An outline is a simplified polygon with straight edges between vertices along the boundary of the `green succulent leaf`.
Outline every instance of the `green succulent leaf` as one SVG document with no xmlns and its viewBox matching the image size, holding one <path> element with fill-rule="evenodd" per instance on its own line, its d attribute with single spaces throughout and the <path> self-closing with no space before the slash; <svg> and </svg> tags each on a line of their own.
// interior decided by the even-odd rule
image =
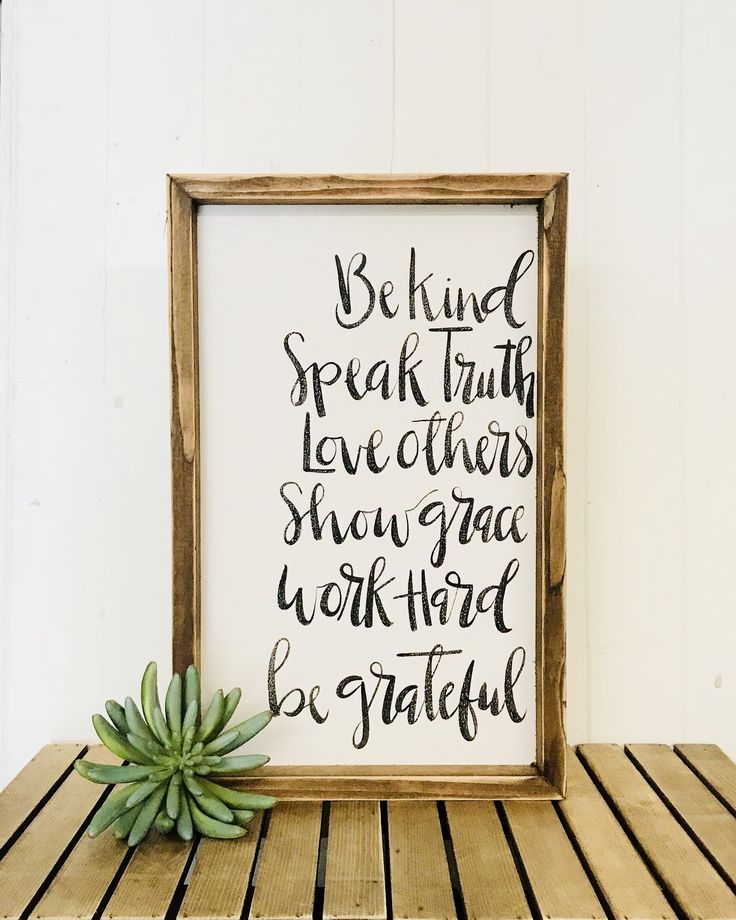
<svg viewBox="0 0 736 920">
<path fill-rule="evenodd" d="M 181 736 L 182 732 L 182 684 L 180 674 L 174 673 L 171 679 L 167 692 L 165 700 L 165 705 L 166 719 L 172 735 L 174 739 Z"/>
<path fill-rule="evenodd" d="M 166 754 L 165 750 L 157 743 L 152 742 L 133 733 L 129 733 L 127 739 L 134 753 L 126 759 L 136 762 L 148 762 L 154 764 L 161 764 L 160 758 Z"/>
<path fill-rule="evenodd" d="M 189 708 L 192 703 L 197 703 L 197 712 L 201 711 L 201 685 L 199 672 L 194 665 L 190 665 L 185 672 L 184 687 L 184 698 L 185 710 Z"/>
<path fill-rule="evenodd" d="M 134 784 L 117 789 L 103 802 L 102 806 L 98 809 L 88 827 L 88 833 L 90 837 L 94 837 L 104 830 L 132 807 L 127 803 L 131 795 L 141 784 Z"/>
<path fill-rule="evenodd" d="M 163 783 L 148 781 L 140 784 L 136 790 L 131 793 L 127 803 L 128 807 L 132 807 L 149 797 L 153 793 L 162 788 L 165 794 L 166 789 Z"/>
<path fill-rule="evenodd" d="M 130 731 L 123 706 L 114 700 L 111 699 L 106 701 L 105 708 L 110 719 L 117 731 L 124 736 Z"/>
<path fill-rule="evenodd" d="M 135 806 L 116 819 L 112 826 L 113 835 L 118 839 L 122 840 L 128 837 L 139 814 L 143 807 L 143 802 Z"/>
<path fill-rule="evenodd" d="M 159 701 L 156 662 L 149 662 L 141 683 L 141 710 L 131 697 L 127 697 L 124 705 L 109 699 L 104 706 L 110 721 L 98 713 L 92 717 L 94 728 L 104 745 L 125 763 L 121 765 L 99 764 L 81 759 L 74 764 L 79 775 L 92 782 L 117 785 L 94 814 L 87 831 L 94 837 L 110 826 L 114 835 L 132 846 L 143 840 L 153 826 L 163 835 L 175 831 L 182 840 L 191 840 L 194 832 L 218 839 L 234 839 L 243 835 L 256 810 L 271 808 L 277 801 L 271 797 L 232 789 L 212 780 L 256 769 L 270 760 L 264 755 L 227 756 L 262 731 L 272 718 L 271 711 L 262 712 L 226 730 L 242 698 L 239 687 L 225 695 L 218 689 L 206 709 L 202 707 L 199 670 L 190 665 L 183 677 L 175 673 L 169 683 L 163 708 Z"/>
<path fill-rule="evenodd" d="M 268 710 L 254 716 L 247 720 L 235 726 L 227 732 L 205 745 L 203 751 L 204 755 L 215 754 L 226 754 L 240 747 L 254 737 L 269 724 L 273 716 L 272 711 Z"/>
<path fill-rule="evenodd" d="M 240 746 L 238 741 L 239 734 L 235 729 L 222 734 L 215 738 L 202 748 L 202 752 L 204 756 L 214 755 L 215 754 L 226 753 L 230 750 L 235 749 L 235 747 Z M 229 748 L 229 745 L 234 742 L 234 746 Z"/>
<path fill-rule="evenodd" d="M 213 818 L 200 809 L 194 800 L 190 799 L 188 803 L 190 809 L 192 821 L 195 829 L 204 836 L 220 839 L 235 839 L 244 836 L 246 832 L 244 828 L 233 823 L 226 823 Z"/>
<path fill-rule="evenodd" d="M 157 684 L 157 664 L 152 660 L 147 666 L 144 673 L 141 684 L 141 704 L 144 716 L 149 726 L 157 736 L 159 741 L 163 742 L 163 738 L 158 736 L 154 724 L 154 711 L 161 708 L 159 700 Z"/>
<path fill-rule="evenodd" d="M 134 823 L 128 838 L 128 842 L 129 846 L 133 846 L 140 842 L 147 834 L 151 827 L 155 819 L 166 792 L 165 786 L 161 783 L 145 802 Z"/>
<path fill-rule="evenodd" d="M 213 765 L 210 769 L 211 773 L 224 774 L 234 774 L 242 772 L 247 772 L 258 768 L 266 764 L 271 758 L 266 755 L 255 754 L 232 757 L 223 757 L 219 764 Z"/>
<path fill-rule="evenodd" d="M 125 701 L 125 715 L 129 728 L 127 733 L 132 733 L 152 743 L 157 744 L 158 740 L 151 729 L 146 722 L 132 697 L 127 697 Z"/>
<path fill-rule="evenodd" d="M 204 813 L 217 820 L 227 823 L 232 823 L 234 820 L 233 812 L 218 798 L 202 793 L 196 800 L 197 807 L 201 809 Z"/>
<path fill-rule="evenodd" d="M 175 824 L 174 820 L 164 811 L 160 811 L 156 817 L 155 822 L 155 827 L 160 833 L 167 834 L 171 832 L 174 828 Z"/>
<path fill-rule="evenodd" d="M 222 690 L 217 690 L 202 720 L 195 737 L 197 741 L 206 742 L 213 736 L 222 717 L 224 709 L 224 698 Z"/>
<path fill-rule="evenodd" d="M 182 792 L 179 814 L 176 825 L 176 829 L 179 836 L 182 840 L 188 841 L 192 839 L 193 835 L 193 826 L 187 793 Z"/>
<path fill-rule="evenodd" d="M 152 762 L 145 757 L 141 757 L 139 752 L 131 745 L 128 739 L 123 737 L 103 716 L 97 714 L 92 717 L 93 726 L 99 738 L 108 749 L 122 759 L 139 763 Z"/>
<path fill-rule="evenodd" d="M 184 773 L 183 780 L 184 785 L 190 794 L 197 797 L 202 795 L 204 790 L 198 781 L 187 773 Z"/>
<path fill-rule="evenodd" d="M 238 809 L 232 811 L 235 823 L 245 828 L 253 819 L 256 814 L 250 810 L 236 810 Z"/>
<path fill-rule="evenodd" d="M 196 729 L 196 723 L 199 713 L 199 703 L 194 699 L 187 707 L 182 724 L 181 733 L 182 731 L 182 738 L 191 732 L 193 737 L 193 733 Z"/>
<path fill-rule="evenodd" d="M 199 782 L 205 791 L 217 797 L 232 809 L 243 810 L 265 810 L 274 806 L 277 800 L 272 797 L 260 794 L 240 791 L 227 786 L 221 785 L 201 778 Z"/>
<path fill-rule="evenodd" d="M 216 730 L 216 734 L 221 734 L 230 721 L 241 699 L 242 695 L 241 689 L 236 687 L 231 690 L 224 698 L 224 707 L 220 722 Z"/>
<path fill-rule="evenodd" d="M 83 760 L 77 760 L 74 765 L 77 772 L 85 778 L 95 783 L 112 784 L 133 782 L 147 779 L 151 773 L 151 765 L 137 765 L 117 766 L 98 764 Z"/>
<path fill-rule="evenodd" d="M 170 749 L 172 745 L 172 736 L 162 712 L 160 708 L 154 708 L 153 717 L 153 721 L 156 734 L 166 749 Z"/>
</svg>

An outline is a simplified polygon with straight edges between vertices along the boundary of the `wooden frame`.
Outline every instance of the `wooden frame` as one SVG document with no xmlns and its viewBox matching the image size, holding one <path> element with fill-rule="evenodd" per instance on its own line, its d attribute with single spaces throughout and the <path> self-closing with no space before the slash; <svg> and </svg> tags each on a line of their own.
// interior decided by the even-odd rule
<svg viewBox="0 0 736 920">
<path fill-rule="evenodd" d="M 565 561 L 564 315 L 567 193 L 567 174 L 457 175 L 281 175 L 277 176 L 173 175 L 168 177 L 169 263 L 171 343 L 171 433 L 173 521 L 173 666 L 177 671 L 200 659 L 200 472 L 197 257 L 197 208 L 206 204 L 494 204 L 536 204 L 538 208 L 538 268 L 537 605 L 536 627 L 537 759 L 532 767 L 447 768 L 447 775 L 438 776 L 426 768 L 325 768 L 271 767 L 248 779 L 249 787 L 291 798 L 561 798 L 565 790 L 564 687 L 565 660 Z"/>
</svg>

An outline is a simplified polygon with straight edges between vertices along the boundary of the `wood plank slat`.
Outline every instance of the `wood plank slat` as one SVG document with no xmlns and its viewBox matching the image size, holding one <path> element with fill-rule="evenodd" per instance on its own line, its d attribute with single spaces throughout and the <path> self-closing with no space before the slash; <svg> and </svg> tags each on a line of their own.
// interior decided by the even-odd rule
<svg viewBox="0 0 736 920">
<path fill-rule="evenodd" d="M 319 852 L 322 802 L 287 802 L 277 805 L 271 815 L 256 876 L 253 900 L 251 904 L 250 917 L 265 920 L 293 920 L 312 915 Z"/>
<path fill-rule="evenodd" d="M 71 766 L 84 749 L 82 744 L 59 744 L 45 746 L 0 793 L 0 851 L 24 823 L 46 794 Z"/>
<path fill-rule="evenodd" d="M 260 814 L 256 814 L 248 829 L 247 836 L 232 841 L 207 839 L 201 840 L 195 858 L 195 863 L 178 916 L 190 920 L 229 920 L 240 917 L 245 903 L 250 878 L 258 847 L 262 818 Z"/>
<path fill-rule="evenodd" d="M 387 912 L 380 813 L 380 804 L 375 802 L 343 801 L 331 803 L 330 809 L 323 917 L 327 920 L 385 920 Z"/>
<path fill-rule="evenodd" d="M 446 808 L 465 909 L 469 920 L 494 920 L 500 918 L 531 920 L 532 915 L 519 877 L 511 850 L 494 803 L 477 801 L 459 802 L 447 801 Z"/>
<path fill-rule="evenodd" d="M 698 839 L 711 858 L 732 883 L 736 884 L 736 819 L 721 802 L 710 791 L 693 771 L 668 746 L 659 744 L 635 744 L 627 746 L 627 750 L 668 805 Z"/>
<path fill-rule="evenodd" d="M 675 751 L 728 806 L 736 816 L 736 765 L 717 745 L 707 744 L 676 744 Z"/>
<path fill-rule="evenodd" d="M 32 916 L 38 920 L 65 920 L 65 918 L 92 917 L 98 908 L 105 894 L 129 851 L 126 841 L 117 839 L 109 830 L 99 837 L 92 839 L 85 833 L 74 847 L 33 912 Z"/>
<path fill-rule="evenodd" d="M 390 863 L 390 879 L 394 917 L 398 920 L 456 920 L 456 912 L 445 848 L 436 801 L 388 801 L 388 828 Z"/>
<path fill-rule="evenodd" d="M 331 203 L 338 201 L 349 203 L 365 202 L 381 204 L 395 203 L 458 202 L 462 201 L 499 203 L 514 202 L 522 199 L 536 203 L 552 192 L 565 177 L 564 173 L 534 174 L 472 174 L 451 173 L 447 174 L 357 174 L 327 175 L 291 174 L 275 175 L 177 174 L 170 177 L 171 183 L 199 204 L 270 204 L 280 200 L 292 204 Z"/>
<path fill-rule="evenodd" d="M 174 835 L 168 836 L 153 833 L 138 845 L 102 915 L 107 920 L 138 920 L 143 917 L 155 920 L 164 920 L 187 864 L 193 844 L 181 840 Z"/>
<path fill-rule="evenodd" d="M 616 920 L 635 917 L 674 919 L 676 915 L 623 829 L 572 750 L 568 756 L 568 776 L 567 798 L 559 803 L 559 807 L 613 915 Z"/>
<path fill-rule="evenodd" d="M 732 920 L 736 915 L 736 897 L 687 833 L 619 746 L 603 744 L 585 744 L 578 748 L 579 753 L 614 804 L 617 812 L 646 855 L 671 897 L 687 917 Z"/>
<path fill-rule="evenodd" d="M 18 918 L 37 893 L 40 887 L 88 817 L 94 807 L 108 787 L 91 783 L 73 771 L 65 780 L 0 862 L 0 918 Z M 103 763 L 115 764 L 121 761 L 100 745 L 91 749 L 83 758 Z"/>
<path fill-rule="evenodd" d="M 571 918 L 590 918 L 594 920 L 606 920 L 606 913 L 595 892 L 551 803 L 541 802 L 522 801 L 505 803 L 503 807 L 539 910 L 542 916 L 551 920 L 567 920 Z"/>
</svg>

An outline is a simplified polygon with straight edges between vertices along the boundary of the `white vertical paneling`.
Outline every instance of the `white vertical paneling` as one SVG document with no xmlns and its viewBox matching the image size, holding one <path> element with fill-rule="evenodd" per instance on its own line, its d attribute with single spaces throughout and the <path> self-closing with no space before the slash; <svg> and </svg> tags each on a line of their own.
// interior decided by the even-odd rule
<svg viewBox="0 0 736 920">
<path fill-rule="evenodd" d="M 243 3 L 238 0 L 208 0 L 205 7 L 203 38 L 204 56 L 204 100 L 202 116 L 206 170 L 213 172 L 290 172 L 298 160 L 301 143 L 299 135 L 299 85 L 297 80 L 298 32 L 301 5 L 275 2 Z"/>
<path fill-rule="evenodd" d="M 106 161 L 107 55 L 108 4 L 99 0 L 76 0 L 73 16 L 65 5 L 43 2 L 15 4 L 16 57 L 15 110 L 20 116 L 14 123 L 14 174 L 16 210 L 14 216 L 15 264 L 13 328 L 13 374 L 15 381 L 63 381 L 100 380 L 103 370 L 101 292 L 104 288 L 103 236 Z"/>
<path fill-rule="evenodd" d="M 14 192 L 13 188 L 15 84 L 13 77 L 15 71 L 14 60 L 15 19 L 14 7 L 0 7 L 0 60 L 2 67 L 0 83 L 0 163 L 6 164 L 0 172 L 0 304 L 0 787 L 3 782 L 3 752 L 6 748 L 9 735 L 4 717 L 6 709 L 5 693 L 7 666 L 9 651 L 7 636 L 9 602 L 10 548 L 10 505 L 11 495 L 9 469 L 10 453 L 10 355 L 11 306 L 14 272 Z"/>
<path fill-rule="evenodd" d="M 4 777 L 9 780 L 48 740 L 64 741 L 89 736 L 89 716 L 102 705 L 103 673 L 117 651 L 103 648 L 103 576 L 102 563 L 104 448 L 104 411 L 99 386 L 87 383 L 60 383 L 42 381 L 13 387 L 13 433 L 10 458 L 13 492 L 10 510 L 13 540 L 7 633 L 6 707 L 5 720 L 7 743 L 3 749 Z"/>
<path fill-rule="evenodd" d="M 729 374 L 735 326 L 729 264 L 734 245 L 735 66 L 729 43 L 736 29 L 731 0 L 682 0 L 683 9 L 668 0 L 559 0 L 458 0 L 243 2 L 239 0 L 69 0 L 64 5 L 37 0 L 3 4 L 1 264 L 8 311 L 0 316 L 1 349 L 9 339 L 8 370 L 0 382 L 0 457 L 8 452 L 3 595 L 0 782 L 9 777 L 41 742 L 88 737 L 88 715 L 110 693 L 123 693 L 147 657 L 168 661 L 170 572 L 165 206 L 164 174 L 169 171 L 362 171 L 563 170 L 571 173 L 568 311 L 569 731 L 571 740 L 711 740 L 736 754 L 735 588 L 730 578 L 736 491 L 729 461 L 736 438 Z"/>
<path fill-rule="evenodd" d="M 488 129 L 488 3 L 484 0 L 458 0 L 449 4 L 439 0 L 395 0 L 395 94 L 393 172 L 433 172 L 482 171 L 486 168 Z"/>
<path fill-rule="evenodd" d="M 591 740 L 670 740 L 682 736 L 684 725 L 685 608 L 684 601 L 682 410 L 680 400 L 681 342 L 680 261 L 680 6 L 664 0 L 641 3 L 601 0 L 585 4 L 586 84 L 586 261 L 588 278 L 589 332 L 587 441 L 588 449 L 588 601 L 591 612 Z"/>
<path fill-rule="evenodd" d="M 9 535 L 5 687 L 5 741 L 1 755 L 2 776 L 12 775 L 48 739 L 72 737 L 85 725 L 92 691 L 97 697 L 101 629 L 103 546 L 101 477 L 105 431 L 102 411 L 104 268 L 104 214 L 106 158 L 107 3 L 79 0 L 73 16 L 66 7 L 48 3 L 15 4 L 9 14 L 13 21 L 11 222 L 13 231 L 10 366 Z"/>
<path fill-rule="evenodd" d="M 579 384 L 587 378 L 587 312 L 585 276 L 584 196 L 585 182 L 584 134 L 584 62 L 581 0 L 566 0 L 554 4 L 538 0 L 521 4 L 493 2 L 490 23 L 490 156 L 488 166 L 492 171 L 569 172 L 567 322 L 567 521 L 568 543 L 567 584 L 568 655 L 567 671 L 568 733 L 572 742 L 588 736 L 588 677 L 585 516 L 587 387 Z"/>
<path fill-rule="evenodd" d="M 106 675 L 107 694 L 129 694 L 131 676 L 140 673 L 148 660 L 158 659 L 164 672 L 169 668 L 171 628 L 171 547 L 168 349 L 168 288 L 166 226 L 166 173 L 202 171 L 202 0 L 172 0 L 138 5 L 134 16 L 126 0 L 112 0 L 110 29 L 106 268 L 107 285 L 105 317 L 106 366 L 105 399 L 107 440 L 105 526 L 105 641 L 108 647 L 126 651 L 109 663 Z"/>
<path fill-rule="evenodd" d="M 733 576 L 736 542 L 732 531 L 736 517 L 736 482 L 733 459 L 736 407 L 733 397 L 733 344 L 736 340 L 736 315 L 733 287 L 733 258 L 736 251 L 736 182 L 733 174 L 736 155 L 733 110 L 736 93 L 736 58 L 733 53 L 733 40 L 736 35 L 736 6 L 728 0 L 685 1 L 683 27 L 683 202 L 682 223 L 683 263 L 683 360 L 681 386 L 684 415 L 685 473 L 685 508 L 684 535 L 687 551 L 687 653 L 685 677 L 686 736 L 694 742 L 722 737 L 732 756 L 736 756 L 736 615 L 736 583 Z"/>
<path fill-rule="evenodd" d="M 270 172 L 380 171 L 389 169 L 390 149 L 392 73 L 391 43 L 392 13 L 390 0 L 365 5 L 358 0 L 311 0 L 294 5 L 279 3 L 244 4 L 236 0 L 215 0 L 206 4 L 205 31 L 205 81 L 204 130 L 207 171 Z"/>
<path fill-rule="evenodd" d="M 370 3 L 352 0 L 302 0 L 299 10 L 294 78 L 291 87 L 297 98 L 297 115 L 294 127 L 297 141 L 289 155 L 293 165 L 306 172 L 380 172 L 389 170 L 392 120 L 392 0 L 374 0 Z"/>
</svg>

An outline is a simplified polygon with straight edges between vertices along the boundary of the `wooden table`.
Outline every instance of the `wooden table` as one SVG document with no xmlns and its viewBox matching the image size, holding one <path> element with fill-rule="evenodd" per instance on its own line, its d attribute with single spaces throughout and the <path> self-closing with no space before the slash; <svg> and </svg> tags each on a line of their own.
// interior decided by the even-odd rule
<svg viewBox="0 0 736 920">
<path fill-rule="evenodd" d="M 713 745 L 633 745 L 582 745 L 569 756 L 569 795 L 564 802 L 282 802 L 244 838 L 234 842 L 203 840 L 189 844 L 155 835 L 133 850 L 107 834 L 92 841 L 84 833 L 84 826 L 108 789 L 85 782 L 71 767 L 80 755 L 98 759 L 101 751 L 68 744 L 45 747 L 0 796 L 0 917 L 63 918 L 222 918 L 368 920 L 392 917 L 419 920 L 552 917 L 557 918 L 736 918 L 736 765 Z"/>
</svg>

